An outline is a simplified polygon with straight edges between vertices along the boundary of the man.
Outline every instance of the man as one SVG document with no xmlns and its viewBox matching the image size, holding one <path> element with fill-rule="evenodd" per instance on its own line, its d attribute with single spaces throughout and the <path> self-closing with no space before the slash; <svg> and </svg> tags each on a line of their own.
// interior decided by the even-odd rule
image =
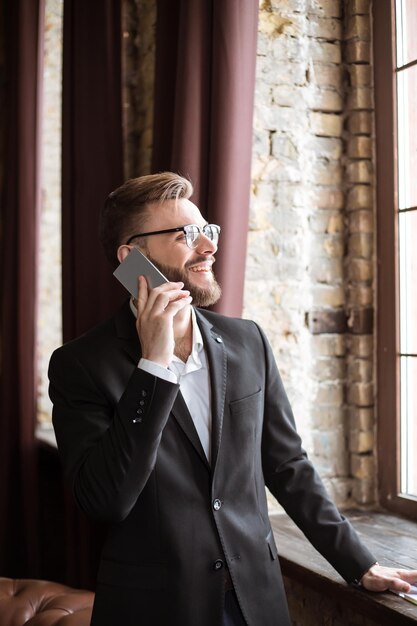
<svg viewBox="0 0 417 626">
<path fill-rule="evenodd" d="M 221 293 L 212 271 L 220 227 L 207 224 L 197 207 L 189 200 L 193 188 L 188 180 L 169 172 L 129 180 L 108 197 L 101 218 L 101 240 L 109 260 L 117 266 L 135 246 L 157 265 L 170 282 L 150 290 L 144 277 L 138 277 L 138 301 L 129 301 L 113 319 L 60 348 L 52 356 L 50 367 L 50 393 L 54 406 L 53 418 L 59 449 L 78 504 L 89 516 L 110 525 L 99 570 L 92 624 L 96 626 L 219 626 L 223 625 L 286 626 L 290 624 L 275 542 L 268 519 L 265 484 L 316 547 L 348 582 L 361 582 L 366 589 L 383 590 L 389 587 L 407 591 L 417 574 L 380 567 L 349 524 L 337 511 L 301 446 L 290 407 L 266 337 L 255 323 L 199 310 L 216 302 Z"/>
</svg>

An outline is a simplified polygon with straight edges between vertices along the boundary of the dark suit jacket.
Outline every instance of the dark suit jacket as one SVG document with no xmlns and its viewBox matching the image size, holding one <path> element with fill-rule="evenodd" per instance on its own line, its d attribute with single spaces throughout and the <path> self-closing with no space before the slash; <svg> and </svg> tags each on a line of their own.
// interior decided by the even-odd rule
<svg viewBox="0 0 417 626">
<path fill-rule="evenodd" d="M 301 446 L 290 407 L 270 347 L 258 326 L 254 322 L 227 318 L 211 312 L 196 311 L 207 352 L 211 379 L 212 429 L 212 462 L 210 468 L 178 385 L 162 380 L 136 368 L 141 353 L 132 314 L 127 303 L 113 319 L 54 352 L 50 366 L 50 393 L 54 406 L 53 419 L 60 453 L 79 505 L 90 517 L 108 523 L 109 529 L 99 570 L 92 624 L 96 626 L 216 626 L 221 624 L 225 566 L 229 569 L 244 617 L 250 626 L 286 626 L 290 624 L 274 539 L 268 519 L 265 484 L 316 547 L 348 582 L 355 579 L 375 561 L 347 522 L 330 501 L 319 478 Z"/>
</svg>

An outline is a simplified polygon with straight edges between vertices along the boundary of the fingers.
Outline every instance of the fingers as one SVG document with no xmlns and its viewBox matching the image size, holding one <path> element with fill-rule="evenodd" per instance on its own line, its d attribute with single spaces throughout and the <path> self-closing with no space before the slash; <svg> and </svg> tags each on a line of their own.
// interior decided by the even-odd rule
<svg viewBox="0 0 417 626">
<path fill-rule="evenodd" d="M 405 593 L 409 592 L 411 587 L 409 583 L 402 580 L 398 578 L 394 578 L 390 580 L 389 580 L 386 587 L 382 590 L 388 589 L 399 592 L 405 592 Z"/>
<path fill-rule="evenodd" d="M 365 588 L 371 591 L 385 591 L 389 589 L 398 592 L 410 592 L 410 584 L 417 582 L 417 570 L 402 570 L 375 565 L 365 574 L 362 580 L 362 583 Z"/>
<path fill-rule="evenodd" d="M 389 589 L 402 592 L 410 592 L 410 584 L 415 584 L 417 580 L 417 570 L 397 570 L 396 575 L 391 581 L 389 585 Z"/>
<path fill-rule="evenodd" d="M 151 289 L 149 287 L 146 278 L 143 276 L 138 276 L 138 296 L 137 303 L 138 315 L 141 316 L 147 308 L 149 312 L 157 301 L 157 310 L 159 311 L 164 310 L 170 302 L 178 298 L 184 298 L 188 296 L 189 292 L 182 289 L 184 285 L 181 281 L 176 283 L 171 282 L 165 283 L 157 288 Z"/>
<path fill-rule="evenodd" d="M 173 289 L 168 292 L 160 293 L 154 298 L 149 298 L 144 312 L 151 311 L 153 314 L 158 315 L 162 313 L 171 313 L 178 310 L 176 305 L 180 305 L 182 309 L 184 300 L 189 300 L 190 296 L 188 291 L 177 289 Z"/>
<path fill-rule="evenodd" d="M 144 276 L 138 276 L 138 294 L 137 303 L 138 317 L 142 314 L 144 310 L 148 300 L 148 287 L 146 279 Z"/>
<path fill-rule="evenodd" d="M 397 573 L 400 578 L 408 582 L 408 583 L 415 584 L 417 581 L 417 570 L 397 570 Z"/>
<path fill-rule="evenodd" d="M 174 317 L 193 300 L 188 291 L 182 289 L 184 283 L 166 283 L 154 289 L 149 289 L 145 279 L 142 276 L 139 280 L 138 311 L 136 326 L 142 350 L 142 357 L 166 367 L 171 363 L 173 357 L 175 345 L 174 334 Z"/>
</svg>

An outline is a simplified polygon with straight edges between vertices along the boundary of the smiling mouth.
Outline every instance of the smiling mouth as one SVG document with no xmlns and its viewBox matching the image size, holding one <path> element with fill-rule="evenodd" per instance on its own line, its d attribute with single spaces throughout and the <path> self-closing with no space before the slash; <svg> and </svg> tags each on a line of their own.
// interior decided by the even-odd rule
<svg viewBox="0 0 417 626">
<path fill-rule="evenodd" d="M 193 266 L 189 268 L 190 270 L 191 271 L 195 273 L 208 273 L 212 271 L 212 265 L 210 264 L 201 264 L 203 265 L 199 265 Z"/>
</svg>

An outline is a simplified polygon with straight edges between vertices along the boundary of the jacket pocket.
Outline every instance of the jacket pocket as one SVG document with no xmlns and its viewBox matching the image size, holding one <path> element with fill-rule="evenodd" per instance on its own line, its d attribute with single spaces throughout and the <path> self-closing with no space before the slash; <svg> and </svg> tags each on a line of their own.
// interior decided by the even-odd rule
<svg viewBox="0 0 417 626">
<path fill-rule="evenodd" d="M 278 553 L 273 534 L 272 530 L 270 530 L 266 538 L 266 541 L 268 545 L 271 558 L 273 560 L 277 559 L 278 555 Z"/>
<path fill-rule="evenodd" d="M 258 391 L 248 396 L 232 401 L 231 400 L 229 404 L 230 410 L 232 415 L 240 415 L 246 413 L 257 413 L 261 406 L 262 394 L 262 390 L 258 390 Z"/>
<path fill-rule="evenodd" d="M 100 564 L 97 578 L 97 582 L 103 584 L 128 588 L 157 589 L 167 587 L 168 572 L 165 564 L 146 564 L 136 565 L 121 563 L 103 559 Z"/>
</svg>

